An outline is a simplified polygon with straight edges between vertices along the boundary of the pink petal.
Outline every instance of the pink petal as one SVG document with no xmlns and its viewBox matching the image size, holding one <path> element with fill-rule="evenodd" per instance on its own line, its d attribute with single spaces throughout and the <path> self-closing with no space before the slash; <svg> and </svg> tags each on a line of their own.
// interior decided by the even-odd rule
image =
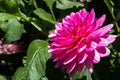
<svg viewBox="0 0 120 80">
<path fill-rule="evenodd" d="M 51 55 L 51 59 L 53 59 L 59 56 L 57 55 Z"/>
<path fill-rule="evenodd" d="M 99 62 L 100 61 L 100 57 L 99 53 L 95 50 L 86 54 L 88 55 L 87 60 L 89 60 L 89 62 L 95 63 L 95 64 Z"/>
<path fill-rule="evenodd" d="M 77 65 L 77 68 L 78 72 L 81 72 L 83 69 L 85 65 L 84 63 Z"/>
<path fill-rule="evenodd" d="M 80 47 L 78 44 L 78 53 L 80 53 L 87 47 L 84 43 L 83 46 L 81 43 Z"/>
<path fill-rule="evenodd" d="M 100 36 L 102 36 L 106 34 L 112 29 L 113 25 L 114 24 L 110 24 L 106 26 L 105 25 L 102 29 L 101 27 L 101 32 Z"/>
<path fill-rule="evenodd" d="M 104 57 L 109 55 L 110 54 L 110 50 L 106 47 L 99 47 L 95 50 L 97 50 L 97 52 L 99 52 L 100 57 Z"/>
<path fill-rule="evenodd" d="M 94 51 L 98 44 L 94 41 L 89 41 L 88 45 L 87 43 L 87 48 L 85 50 L 86 53 L 90 53 L 90 55 L 92 51 Z"/>
<path fill-rule="evenodd" d="M 52 61 L 59 61 L 65 58 L 66 58 L 66 55 L 67 57 L 69 53 L 65 52 L 66 53 L 62 53 L 61 55 L 54 57 L 56 58 Z"/>
<path fill-rule="evenodd" d="M 88 56 L 86 53 L 80 53 L 78 56 L 78 64 L 84 63 Z"/>
<path fill-rule="evenodd" d="M 73 12 L 70 13 L 70 18 L 73 19 L 74 19 L 74 16 L 77 15 Z"/>
<path fill-rule="evenodd" d="M 87 70 L 89 70 L 89 73 L 93 73 L 93 68 L 91 67 Z"/>
<path fill-rule="evenodd" d="M 108 44 L 110 44 L 115 41 L 115 40 L 117 36 L 115 35 L 108 35 L 107 40 L 108 40 Z"/>
<path fill-rule="evenodd" d="M 66 70 L 67 68 L 67 73 L 71 73 L 74 69 L 76 66 L 76 62 L 75 61 L 71 62 L 71 63 L 67 65 Z"/>
<path fill-rule="evenodd" d="M 74 25 L 77 27 L 80 27 L 82 23 L 82 21 L 79 15 L 79 12 L 77 12 L 73 20 L 74 21 Z"/>
<path fill-rule="evenodd" d="M 57 35 L 54 33 L 52 33 L 47 36 L 50 38 L 55 37 Z"/>
<path fill-rule="evenodd" d="M 55 24 L 55 26 L 57 30 L 61 30 L 62 28 L 62 23 L 58 22 Z"/>
<path fill-rule="evenodd" d="M 86 35 L 88 35 L 93 32 L 95 31 L 96 23 L 94 21 L 94 23 L 88 26 L 87 32 L 88 34 Z"/>
<path fill-rule="evenodd" d="M 96 64 L 97 63 L 100 61 L 100 56 L 98 51 L 96 50 L 95 50 L 93 62 Z"/>
<path fill-rule="evenodd" d="M 83 9 L 79 11 L 80 15 L 80 17 L 82 21 L 83 22 L 88 14 L 89 14 L 84 7 Z"/>
<path fill-rule="evenodd" d="M 66 58 L 63 64 L 65 65 L 73 61 L 77 56 L 77 51 L 75 49 L 74 51 L 70 52 L 68 56 Z"/>
<path fill-rule="evenodd" d="M 67 15 L 66 17 L 62 19 L 62 23 L 65 24 L 69 24 L 69 22 L 70 16 Z"/>
<path fill-rule="evenodd" d="M 88 17 L 87 24 L 93 24 L 93 23 L 95 19 L 95 14 L 94 9 L 92 9 Z"/>
<path fill-rule="evenodd" d="M 59 61 L 58 61 L 55 66 L 55 68 L 57 68 L 63 66 L 63 60 Z"/>
<path fill-rule="evenodd" d="M 94 49 L 97 47 L 97 43 L 93 41 L 90 42 L 90 47 Z"/>
<path fill-rule="evenodd" d="M 92 73 L 93 71 L 93 64 L 91 62 L 87 61 L 86 63 L 86 67 L 87 67 L 89 72 Z"/>
<path fill-rule="evenodd" d="M 52 44 L 48 45 L 48 48 L 52 48 L 52 49 L 60 47 L 61 45 L 54 42 Z"/>
<path fill-rule="evenodd" d="M 66 48 L 64 47 L 61 48 L 49 49 L 48 52 L 54 54 L 60 54 L 65 51 Z"/>
<path fill-rule="evenodd" d="M 113 26 L 113 24 L 109 24 L 109 25 L 103 27 L 90 34 L 89 37 L 91 36 L 95 39 L 99 37 L 101 37 L 105 35 L 110 31 Z"/>
<path fill-rule="evenodd" d="M 104 38 L 100 38 L 100 40 L 98 44 L 98 46 L 108 46 L 109 45 L 108 40 Z"/>
<path fill-rule="evenodd" d="M 54 40 L 56 43 L 61 45 L 62 46 L 66 46 L 72 44 L 74 41 L 74 39 L 70 39 L 64 38 L 58 37 L 60 38 L 54 38 Z"/>
<path fill-rule="evenodd" d="M 109 45 L 110 44 L 116 40 L 114 39 L 118 36 L 114 35 L 107 35 L 107 37 L 101 38 L 97 41 L 96 41 L 98 44 L 98 46 L 104 46 L 104 47 Z"/>
<path fill-rule="evenodd" d="M 102 15 L 96 22 L 96 28 L 94 29 L 97 29 L 102 26 L 105 20 L 106 16 L 107 15 Z"/>
<path fill-rule="evenodd" d="M 74 48 L 70 49 L 63 53 L 57 55 L 56 53 L 56 56 L 53 58 L 56 58 L 52 61 L 58 61 L 66 58 L 67 55 L 69 57 L 70 54 L 73 55 L 71 54 L 75 55 L 72 53 L 76 53 L 76 49 L 75 51 L 76 47 L 72 47 Z M 55 55 L 55 54 L 54 53 L 54 55 Z"/>
</svg>

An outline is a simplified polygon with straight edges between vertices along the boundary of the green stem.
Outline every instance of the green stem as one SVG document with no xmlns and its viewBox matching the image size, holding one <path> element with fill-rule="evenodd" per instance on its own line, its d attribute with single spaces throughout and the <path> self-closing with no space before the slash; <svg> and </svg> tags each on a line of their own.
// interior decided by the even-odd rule
<svg viewBox="0 0 120 80">
<path fill-rule="evenodd" d="M 36 1 L 37 0 L 30 0 L 29 3 L 31 6 L 33 4 L 35 8 L 38 8 Z"/>
<path fill-rule="evenodd" d="M 41 32 L 47 37 L 47 33 L 46 33 L 41 29 L 39 25 L 34 22 L 30 22 L 35 28 Z"/>
<path fill-rule="evenodd" d="M 52 9 L 50 9 L 50 11 L 52 15 L 54 21 L 56 21 L 54 13 Z"/>
<path fill-rule="evenodd" d="M 112 6 L 109 0 L 104 0 L 104 2 L 108 8 L 113 18 L 114 20 L 115 18 L 114 13 L 113 4 Z M 117 32 L 120 32 L 120 29 L 117 23 L 116 22 L 115 26 L 116 24 Z"/>
<path fill-rule="evenodd" d="M 36 0 L 34 0 L 33 3 L 34 7 L 37 8 L 38 8 L 38 6 L 36 2 Z"/>
<path fill-rule="evenodd" d="M 50 11 L 54 21 L 56 22 L 56 20 L 52 7 L 53 9 L 53 2 L 54 4 L 55 0 L 43 0 L 46 4 L 48 7 Z M 51 2 L 50 3 L 50 1 L 51 1 Z"/>
<path fill-rule="evenodd" d="M 30 22 L 34 27 L 40 31 L 42 31 L 42 30 L 36 23 L 32 22 Z"/>
</svg>

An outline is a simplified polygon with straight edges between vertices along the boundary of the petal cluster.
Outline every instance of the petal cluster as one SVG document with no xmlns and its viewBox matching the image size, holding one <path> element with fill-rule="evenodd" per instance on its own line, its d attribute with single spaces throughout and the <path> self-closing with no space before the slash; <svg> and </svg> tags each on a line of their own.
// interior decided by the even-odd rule
<svg viewBox="0 0 120 80">
<path fill-rule="evenodd" d="M 0 54 L 7 54 L 8 55 L 18 53 L 23 52 L 22 49 L 22 44 L 20 43 L 21 44 L 16 43 L 12 43 L 6 44 L 3 43 L 3 40 L 0 40 Z"/>
<path fill-rule="evenodd" d="M 110 44 L 115 41 L 116 35 L 111 35 L 107 33 L 112 29 L 113 25 L 114 24 L 110 24 L 103 27 L 101 27 L 105 21 L 106 15 L 102 15 L 99 19 L 95 18 L 95 13 L 93 8 L 90 12 L 90 13 L 85 10 L 87 9 L 81 9 L 80 11 L 75 13 L 73 12 L 62 19 L 62 22 L 57 22 L 55 25 L 56 29 L 53 31 L 52 31 L 48 37 L 50 38 L 51 42 L 48 47 L 49 47 L 49 51 L 52 55 L 51 57 L 56 63 L 55 67 L 61 67 L 65 69 L 68 74 L 72 74 L 77 71 L 80 72 L 82 71 L 85 66 L 88 68 L 89 72 L 93 73 L 93 64 L 95 64 L 99 62 L 101 57 L 104 57 L 109 55 L 110 54 L 110 50 L 106 47 Z"/>
</svg>

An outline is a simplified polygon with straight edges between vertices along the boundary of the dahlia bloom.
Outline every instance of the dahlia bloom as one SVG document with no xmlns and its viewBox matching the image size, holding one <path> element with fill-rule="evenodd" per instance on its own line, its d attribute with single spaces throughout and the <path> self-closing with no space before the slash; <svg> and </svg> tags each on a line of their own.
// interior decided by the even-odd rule
<svg viewBox="0 0 120 80">
<path fill-rule="evenodd" d="M 13 54 L 22 52 L 21 48 L 22 46 L 21 42 L 20 44 L 16 43 L 7 44 L 3 44 L 3 40 L 0 40 L 0 54 L 9 54 L 7 55 L 12 54 Z"/>
<path fill-rule="evenodd" d="M 114 24 L 110 24 L 106 26 L 102 27 L 101 27 L 105 21 L 106 15 L 102 15 L 100 18 L 96 19 L 94 9 L 91 10 L 90 13 L 85 10 L 87 9 L 81 9 L 80 11 L 75 13 L 73 12 L 69 15 L 62 19 L 62 22 L 57 22 L 55 26 L 56 28 L 55 30 L 51 32 L 51 33 L 48 37 L 50 38 L 51 42 L 48 47 L 49 47 L 49 51 L 52 55 L 51 57 L 56 63 L 55 67 L 57 68 L 60 67 L 64 68 L 68 74 L 72 74 L 77 71 L 80 72 L 82 71 L 84 67 L 87 67 L 90 73 L 94 72 L 93 71 L 93 64 L 95 64 L 99 62 L 101 57 L 104 57 L 109 55 L 110 54 L 110 50 L 106 47 L 110 44 L 115 41 L 116 35 L 111 35 L 107 33 L 112 29 L 113 25 Z"/>
</svg>

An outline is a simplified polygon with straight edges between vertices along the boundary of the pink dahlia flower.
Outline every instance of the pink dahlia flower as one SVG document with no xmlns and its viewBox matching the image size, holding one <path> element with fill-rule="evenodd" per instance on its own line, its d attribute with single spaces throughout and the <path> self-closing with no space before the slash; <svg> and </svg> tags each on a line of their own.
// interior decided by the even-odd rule
<svg viewBox="0 0 120 80">
<path fill-rule="evenodd" d="M 49 37 L 51 40 L 51 44 L 47 47 L 49 47 L 49 51 L 52 55 L 51 58 L 56 62 L 56 66 L 54 67 L 61 67 L 65 69 L 68 74 L 72 74 L 77 71 L 80 72 L 82 71 L 85 66 L 87 67 L 90 73 L 94 72 L 93 71 L 93 64 L 95 64 L 99 62 L 101 57 L 104 57 L 109 55 L 110 54 L 110 50 L 106 47 L 110 44 L 114 41 L 115 41 L 116 36 L 108 34 L 108 33 L 111 29 L 113 26 L 113 24 L 110 24 L 106 26 L 102 27 L 101 27 L 105 21 L 106 15 L 103 15 L 98 19 L 95 18 L 95 13 L 93 8 L 90 13 L 85 10 L 87 9 L 83 9 L 78 12 L 75 13 L 73 12 L 69 15 L 62 19 L 62 22 L 59 22 L 55 24 L 56 29 L 50 33 Z"/>
<path fill-rule="evenodd" d="M 23 49 L 22 44 L 23 43 L 18 44 L 17 42 L 8 44 L 3 44 L 3 40 L 0 40 L 0 54 L 9 54 L 7 55 L 12 54 L 23 52 L 22 47 Z"/>
</svg>

